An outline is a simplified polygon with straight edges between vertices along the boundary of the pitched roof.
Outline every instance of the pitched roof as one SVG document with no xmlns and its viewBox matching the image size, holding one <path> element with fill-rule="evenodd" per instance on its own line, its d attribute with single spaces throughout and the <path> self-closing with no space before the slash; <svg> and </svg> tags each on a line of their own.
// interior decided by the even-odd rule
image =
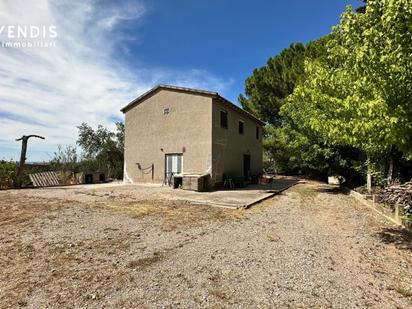
<svg viewBox="0 0 412 309">
<path fill-rule="evenodd" d="M 121 109 L 122 112 L 125 113 L 135 106 L 137 105 L 153 94 L 160 90 L 167 90 L 186 93 L 193 94 L 208 96 L 217 99 L 221 102 L 226 106 L 233 109 L 246 116 L 254 120 L 260 124 L 265 126 L 265 123 L 250 113 L 244 110 L 223 97 L 218 94 L 218 92 L 197 89 L 167 85 L 161 85 L 156 86 L 138 97 Z"/>
</svg>

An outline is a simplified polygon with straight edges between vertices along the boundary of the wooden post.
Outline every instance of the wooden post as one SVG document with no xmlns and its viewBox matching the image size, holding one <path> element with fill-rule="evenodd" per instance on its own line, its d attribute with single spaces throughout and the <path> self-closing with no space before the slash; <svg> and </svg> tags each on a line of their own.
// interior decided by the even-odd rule
<svg viewBox="0 0 412 309">
<path fill-rule="evenodd" d="M 368 193 L 371 193 L 372 189 L 372 180 L 371 165 L 371 161 L 369 156 L 368 155 L 367 162 L 367 189 Z"/>
<path fill-rule="evenodd" d="M 26 160 L 27 146 L 29 138 L 33 137 L 42 139 L 44 140 L 45 138 L 41 136 L 35 135 L 24 135 L 20 138 L 15 140 L 18 141 L 22 140 L 22 145 L 20 159 L 16 177 L 17 181 L 17 186 L 20 187 L 21 187 L 22 183 L 22 179 L 21 178 L 23 174 L 24 165 Z"/>
<path fill-rule="evenodd" d="M 152 182 L 154 179 L 154 165 L 152 162 L 151 170 L 152 178 Z"/>
</svg>

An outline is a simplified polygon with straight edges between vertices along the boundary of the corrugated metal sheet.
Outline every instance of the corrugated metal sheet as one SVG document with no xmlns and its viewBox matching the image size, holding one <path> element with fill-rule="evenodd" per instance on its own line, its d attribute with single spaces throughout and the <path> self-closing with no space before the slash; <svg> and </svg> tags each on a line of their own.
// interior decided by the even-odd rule
<svg viewBox="0 0 412 309">
<path fill-rule="evenodd" d="M 29 174 L 29 177 L 32 182 L 34 187 L 56 186 L 60 185 L 57 175 L 54 171 L 47 171 L 49 172 L 45 172 L 35 173 Z"/>
</svg>

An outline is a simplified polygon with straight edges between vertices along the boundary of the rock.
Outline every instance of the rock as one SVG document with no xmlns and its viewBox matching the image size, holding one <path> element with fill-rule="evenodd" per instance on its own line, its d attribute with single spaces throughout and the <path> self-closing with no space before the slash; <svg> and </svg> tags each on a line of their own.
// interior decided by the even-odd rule
<svg viewBox="0 0 412 309">
<path fill-rule="evenodd" d="M 328 179 L 328 184 L 333 185 L 340 185 L 345 182 L 345 178 L 343 176 L 337 175 L 333 175 L 335 176 L 329 176 Z"/>
</svg>

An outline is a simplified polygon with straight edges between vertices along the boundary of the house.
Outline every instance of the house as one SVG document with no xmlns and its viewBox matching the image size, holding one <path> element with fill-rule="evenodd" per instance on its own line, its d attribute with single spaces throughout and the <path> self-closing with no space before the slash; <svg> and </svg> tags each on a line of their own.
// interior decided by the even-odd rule
<svg viewBox="0 0 412 309">
<path fill-rule="evenodd" d="M 161 183 L 167 181 L 174 174 L 183 174 L 200 175 L 209 174 L 212 184 L 221 183 L 225 177 L 248 177 L 262 173 L 262 127 L 265 123 L 227 100 L 215 92 L 165 85 L 159 85 L 140 96 L 131 102 L 121 110 L 125 115 L 125 147 L 124 180 L 131 183 L 144 182 L 152 182 Z"/>
</svg>

